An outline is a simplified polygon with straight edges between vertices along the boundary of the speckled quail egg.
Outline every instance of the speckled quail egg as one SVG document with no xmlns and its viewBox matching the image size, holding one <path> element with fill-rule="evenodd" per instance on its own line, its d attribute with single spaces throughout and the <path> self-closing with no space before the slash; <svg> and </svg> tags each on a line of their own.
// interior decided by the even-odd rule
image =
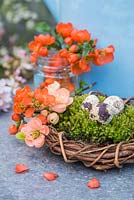
<svg viewBox="0 0 134 200">
<path fill-rule="evenodd" d="M 88 95 L 82 103 L 81 108 L 84 109 L 88 110 L 89 112 L 92 108 L 92 105 L 98 104 L 99 102 L 99 100 L 97 96 L 93 95 Z"/>
<path fill-rule="evenodd" d="M 110 122 L 112 119 L 114 115 L 113 112 L 112 106 L 108 105 L 110 104 L 103 103 L 100 103 L 93 105 L 91 110 L 90 111 L 89 117 L 93 120 L 97 121 L 103 124 L 107 124 L 110 123 Z"/>
<path fill-rule="evenodd" d="M 104 100 L 104 104 L 105 103 L 113 107 L 113 110 L 114 114 L 118 114 L 122 112 L 124 109 L 124 103 L 122 99 L 120 97 L 116 96 L 110 96 L 108 97 Z"/>
</svg>

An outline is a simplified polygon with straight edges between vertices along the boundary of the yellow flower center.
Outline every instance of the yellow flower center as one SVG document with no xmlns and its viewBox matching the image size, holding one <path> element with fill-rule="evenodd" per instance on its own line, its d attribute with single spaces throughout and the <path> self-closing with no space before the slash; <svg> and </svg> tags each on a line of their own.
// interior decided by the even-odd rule
<svg viewBox="0 0 134 200">
<path fill-rule="evenodd" d="M 100 54 L 101 56 L 105 56 L 105 52 L 103 51 L 101 51 Z"/>
<path fill-rule="evenodd" d="M 40 135 L 40 131 L 38 130 L 34 130 L 31 135 L 32 135 L 33 139 L 37 139 Z"/>
</svg>

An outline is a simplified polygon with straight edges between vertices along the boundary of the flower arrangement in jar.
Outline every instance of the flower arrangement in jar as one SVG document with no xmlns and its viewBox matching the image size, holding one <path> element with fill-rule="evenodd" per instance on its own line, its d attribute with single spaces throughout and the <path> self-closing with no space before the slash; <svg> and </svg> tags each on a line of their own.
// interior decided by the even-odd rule
<svg viewBox="0 0 134 200">
<path fill-rule="evenodd" d="M 48 34 L 41 34 L 34 36 L 34 40 L 28 43 L 28 45 L 31 52 L 30 58 L 32 63 L 37 63 L 41 66 L 39 70 L 41 74 L 41 82 L 40 80 L 42 86 L 46 86 L 54 82 L 54 81 L 58 81 L 61 85 L 68 88 L 71 92 L 75 90 L 75 84 L 72 80 L 73 75 L 76 76 L 81 74 L 87 72 L 91 71 L 91 63 L 97 66 L 101 66 L 108 63 L 112 62 L 114 58 L 114 47 L 115 46 L 111 45 L 105 48 L 97 48 L 96 43 L 97 45 L 97 39 L 92 39 L 89 31 L 84 29 L 85 30 L 79 30 L 75 28 L 72 23 L 61 23 L 56 24 L 55 31 L 52 31 Z M 47 65 L 46 61 L 47 59 Z M 43 77 L 44 74 L 44 79 Z"/>
</svg>

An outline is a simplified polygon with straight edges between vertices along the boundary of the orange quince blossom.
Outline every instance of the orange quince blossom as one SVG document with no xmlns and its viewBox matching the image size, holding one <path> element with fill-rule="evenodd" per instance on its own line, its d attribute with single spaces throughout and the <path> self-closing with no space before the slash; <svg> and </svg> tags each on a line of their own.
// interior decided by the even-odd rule
<svg viewBox="0 0 134 200">
<path fill-rule="evenodd" d="M 73 29 L 73 27 L 72 23 L 58 23 L 56 27 L 56 29 L 57 33 L 61 34 L 63 37 L 67 37 L 70 36 Z"/>
<path fill-rule="evenodd" d="M 14 98 L 14 101 L 20 101 L 24 98 L 31 97 L 32 95 L 32 91 L 30 87 L 29 86 L 25 86 L 22 88 L 20 88 L 16 90 L 16 94 Z"/>
<path fill-rule="evenodd" d="M 71 37 L 66 37 L 64 40 L 65 44 L 71 45 L 72 43 L 73 42 Z"/>
<path fill-rule="evenodd" d="M 73 63 L 69 66 L 71 66 L 71 70 L 73 74 L 78 75 L 82 74 L 83 72 L 83 71 L 80 67 L 79 61 L 75 63 Z"/>
<path fill-rule="evenodd" d="M 54 96 L 49 94 L 48 91 L 48 89 L 46 88 L 42 88 L 44 89 L 37 88 L 36 90 L 35 88 L 34 95 L 35 99 L 37 100 L 45 106 L 53 105 L 55 102 L 55 97 Z"/>
<path fill-rule="evenodd" d="M 78 51 L 78 45 L 74 44 L 69 48 L 69 52 L 73 53 L 77 53 Z"/>
<path fill-rule="evenodd" d="M 93 60 L 93 64 L 100 66 L 104 65 L 105 64 L 109 63 L 113 61 L 114 57 L 113 52 L 114 54 L 114 48 L 111 44 L 111 46 L 106 47 L 108 48 L 102 49 L 96 49 L 95 52 L 95 59 Z"/>
<path fill-rule="evenodd" d="M 62 49 L 59 51 L 59 55 L 62 59 L 62 56 L 64 58 L 68 58 L 69 54 L 68 50 L 66 49 Z"/>
<path fill-rule="evenodd" d="M 86 30 L 78 30 L 74 29 L 71 34 L 71 37 L 73 41 L 77 42 L 82 43 L 86 41 L 90 41 L 90 37 L 91 37 L 89 32 Z"/>
<path fill-rule="evenodd" d="M 79 55 L 74 53 L 70 53 L 68 59 L 70 63 L 76 63 L 79 59 Z"/>
<path fill-rule="evenodd" d="M 91 71 L 91 67 L 84 57 L 83 58 L 82 57 L 80 61 L 79 59 L 79 66 L 83 72 L 87 72 Z"/>
<path fill-rule="evenodd" d="M 32 92 L 29 86 L 25 86 L 24 88 L 20 89 L 19 88 L 16 92 L 16 95 L 14 97 L 14 104 L 13 109 L 14 113 L 21 114 L 19 113 L 24 113 L 26 110 L 28 106 L 32 106 L 32 96 L 33 98 Z"/>
<path fill-rule="evenodd" d="M 77 62 L 72 63 L 71 66 L 71 70 L 73 74 L 79 75 L 85 72 L 91 71 L 91 67 L 89 63 L 88 63 L 84 57 L 82 58 Z"/>
<path fill-rule="evenodd" d="M 35 146 L 35 147 L 39 148 L 43 146 L 45 142 L 45 135 L 48 135 L 49 133 L 49 127 L 46 125 L 42 125 L 42 123 L 40 119 L 38 118 L 32 118 L 21 130 L 25 135 L 25 141 L 27 145 L 31 147 Z"/>
<path fill-rule="evenodd" d="M 93 63 L 94 65 L 101 66 L 107 63 L 109 63 L 113 61 L 114 57 L 114 48 L 112 45 L 107 47 L 107 48 L 102 49 L 98 49 L 96 46 L 97 42 L 97 38 L 91 38 L 91 35 L 89 31 L 85 29 L 83 30 L 74 29 L 72 23 L 63 23 L 61 22 L 56 25 L 55 31 L 51 32 L 51 36 L 50 34 L 45 34 L 47 35 L 42 34 L 35 36 L 33 41 L 29 42 L 29 49 L 30 49 L 32 53 L 31 52 L 30 58 L 31 62 L 35 63 L 40 56 L 42 56 L 47 57 L 47 61 L 49 58 L 48 66 L 43 68 L 42 71 L 47 76 L 52 77 L 54 72 L 56 77 L 60 71 L 58 70 L 62 70 L 63 68 L 71 66 L 71 72 L 76 75 L 79 75 L 85 72 L 89 72 L 91 69 L 90 63 Z M 54 49 L 58 50 L 55 55 L 52 55 L 51 54 L 52 51 L 52 54 Z M 43 87 L 49 84 L 42 84 L 42 88 Z M 57 78 L 54 79 L 57 81 Z M 63 85 L 65 88 L 64 84 L 64 80 Z"/>
<path fill-rule="evenodd" d="M 55 42 L 55 38 L 54 37 L 49 35 L 50 34 L 43 35 L 45 34 L 41 34 L 37 36 L 34 36 L 34 41 L 41 44 L 42 45 L 50 45 L 54 43 Z"/>
<path fill-rule="evenodd" d="M 41 43 L 40 43 L 36 41 L 32 41 L 28 43 L 28 46 L 31 51 L 38 52 L 39 48 L 42 46 Z"/>
<path fill-rule="evenodd" d="M 38 51 L 38 56 L 47 56 L 48 55 L 48 51 L 46 47 L 40 47 Z"/>
</svg>

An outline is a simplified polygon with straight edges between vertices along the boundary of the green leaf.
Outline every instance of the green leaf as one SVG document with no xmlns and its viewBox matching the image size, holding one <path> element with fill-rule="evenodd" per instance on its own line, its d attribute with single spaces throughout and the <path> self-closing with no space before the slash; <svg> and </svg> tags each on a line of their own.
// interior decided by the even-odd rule
<svg viewBox="0 0 134 200">
<path fill-rule="evenodd" d="M 21 123 L 22 122 L 17 122 L 15 123 L 17 127 L 19 127 Z"/>
<path fill-rule="evenodd" d="M 82 46 L 82 56 L 86 56 L 89 52 L 90 51 L 89 44 L 88 42 L 84 42 Z"/>
<path fill-rule="evenodd" d="M 19 132 L 16 134 L 16 138 L 23 141 L 25 140 L 25 134 L 23 132 Z"/>
<path fill-rule="evenodd" d="M 56 35 L 56 40 L 62 45 L 64 41 L 62 36 L 59 34 Z"/>
<path fill-rule="evenodd" d="M 82 44 L 83 48 L 88 48 L 89 44 L 89 42 L 85 41 L 87 42 L 85 42 Z"/>
<path fill-rule="evenodd" d="M 89 43 L 92 47 L 92 44 L 93 46 L 94 40 L 90 40 Z"/>
<path fill-rule="evenodd" d="M 81 94 L 84 88 L 85 85 L 86 87 L 87 83 L 82 80 L 80 80 L 79 84 L 79 88 L 75 90 L 75 95 L 77 95 Z"/>
<path fill-rule="evenodd" d="M 79 85 L 80 88 L 82 88 L 88 84 L 82 80 L 80 80 Z"/>
<path fill-rule="evenodd" d="M 35 29 L 37 32 L 45 32 L 50 33 L 51 31 L 51 27 L 45 22 L 40 22 L 36 24 Z"/>
</svg>

